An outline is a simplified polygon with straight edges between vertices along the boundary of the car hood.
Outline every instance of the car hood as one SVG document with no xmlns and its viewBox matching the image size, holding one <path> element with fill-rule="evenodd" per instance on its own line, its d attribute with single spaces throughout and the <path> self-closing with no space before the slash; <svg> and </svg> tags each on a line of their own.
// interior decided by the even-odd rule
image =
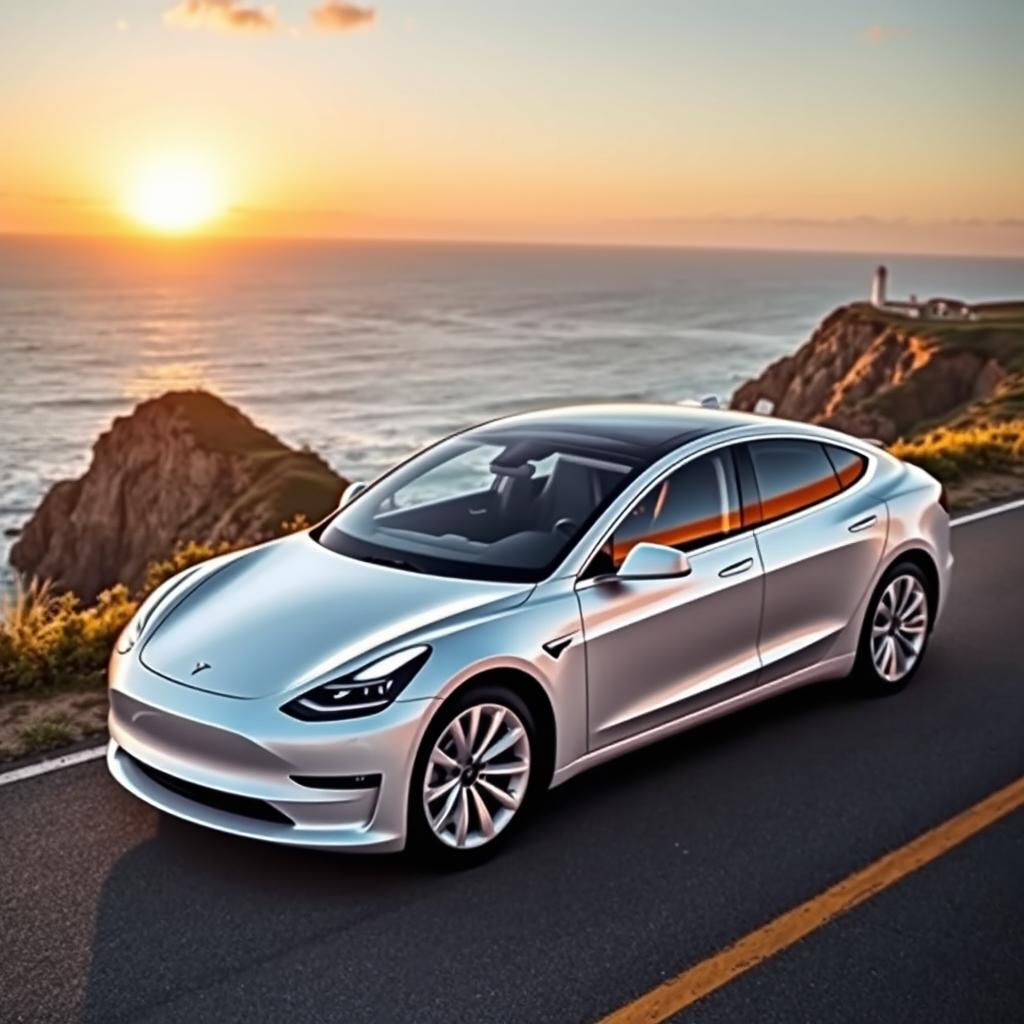
<svg viewBox="0 0 1024 1024">
<path fill-rule="evenodd" d="M 285 692 L 319 679 L 365 653 L 368 657 L 380 647 L 424 628 L 449 623 L 452 618 L 523 602 L 532 586 L 427 576 L 356 560 L 328 551 L 305 533 L 251 550 L 207 574 L 181 596 L 171 593 L 169 610 L 160 609 L 154 630 L 144 641 L 140 656 L 145 667 L 170 679 L 200 690 L 238 698 L 257 698 Z"/>
</svg>

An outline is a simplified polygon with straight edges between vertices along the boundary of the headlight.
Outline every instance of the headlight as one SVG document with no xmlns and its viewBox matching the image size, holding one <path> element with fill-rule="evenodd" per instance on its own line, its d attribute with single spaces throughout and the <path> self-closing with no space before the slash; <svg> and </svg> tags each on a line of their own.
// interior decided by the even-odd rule
<svg viewBox="0 0 1024 1024">
<path fill-rule="evenodd" d="M 313 689 L 294 699 L 282 707 L 282 711 L 295 718 L 306 721 L 333 721 L 365 716 L 378 712 L 389 706 L 412 679 L 429 657 L 430 649 L 427 645 L 419 645 L 382 658 L 366 667 Z"/>
<path fill-rule="evenodd" d="M 147 623 L 156 609 L 170 593 L 189 577 L 190 577 L 197 567 L 193 567 L 174 576 L 160 584 L 142 603 L 117 640 L 116 649 L 119 654 L 124 655 L 130 652 L 139 641 Z"/>
</svg>

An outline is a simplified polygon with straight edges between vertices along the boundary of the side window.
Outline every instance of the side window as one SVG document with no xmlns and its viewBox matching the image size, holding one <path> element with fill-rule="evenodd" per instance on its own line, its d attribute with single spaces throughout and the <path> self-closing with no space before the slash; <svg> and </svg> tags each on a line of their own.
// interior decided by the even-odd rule
<svg viewBox="0 0 1024 1024">
<path fill-rule="evenodd" d="M 780 439 L 751 442 L 749 448 L 760 493 L 763 520 L 767 522 L 806 508 L 839 492 L 841 488 L 835 472 L 822 444 L 815 441 Z"/>
<path fill-rule="evenodd" d="M 825 448 L 841 486 L 844 490 L 861 478 L 867 467 L 867 458 L 851 450 L 826 443 Z"/>
<path fill-rule="evenodd" d="M 739 530 L 741 525 L 740 506 L 731 451 L 724 449 L 700 457 L 686 464 L 651 489 L 633 508 L 614 534 L 610 554 L 615 570 L 620 566 L 631 548 L 641 542 L 662 544 L 686 551 L 711 543 Z"/>
</svg>

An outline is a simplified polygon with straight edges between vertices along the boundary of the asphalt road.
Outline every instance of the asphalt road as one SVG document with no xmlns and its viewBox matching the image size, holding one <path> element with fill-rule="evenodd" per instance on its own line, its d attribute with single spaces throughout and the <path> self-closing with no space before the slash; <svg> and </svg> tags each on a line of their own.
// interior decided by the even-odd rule
<svg viewBox="0 0 1024 1024">
<path fill-rule="evenodd" d="M 922 670 L 906 693 L 887 700 L 862 700 L 837 685 L 797 692 L 598 769 L 553 792 L 535 820 L 502 857 L 469 873 L 436 876 L 400 858 L 362 858 L 291 851 L 226 837 L 160 816 L 116 787 L 99 761 L 0 788 L 0 1021 L 397 1021 L 593 1021 L 1024 774 L 1024 509 L 956 528 L 955 592 Z M 1020 810 L 691 1007 L 678 1018 L 696 1021 L 1024 1021 L 1024 811 Z"/>
</svg>

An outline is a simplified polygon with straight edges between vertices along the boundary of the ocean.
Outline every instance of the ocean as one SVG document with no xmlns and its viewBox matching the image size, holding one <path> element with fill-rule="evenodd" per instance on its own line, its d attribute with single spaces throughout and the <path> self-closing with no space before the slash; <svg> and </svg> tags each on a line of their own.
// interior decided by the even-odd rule
<svg viewBox="0 0 1024 1024">
<path fill-rule="evenodd" d="M 867 295 L 872 272 L 881 257 L 889 267 L 891 292 L 993 299 L 1024 295 L 1024 260 L 732 251 L 398 243 L 284 242 L 157 243 L 0 238 L 0 531 L 24 524 L 52 482 L 84 472 L 97 435 L 140 400 L 173 389 L 202 387 L 216 392 L 292 445 L 309 444 L 347 478 L 366 479 L 444 433 L 503 413 L 568 402 L 620 399 L 676 400 L 714 394 L 726 398 L 740 383 L 803 341 L 834 306 Z M 11 537 L 3 537 L 0 565 L 6 567 Z"/>
</svg>

